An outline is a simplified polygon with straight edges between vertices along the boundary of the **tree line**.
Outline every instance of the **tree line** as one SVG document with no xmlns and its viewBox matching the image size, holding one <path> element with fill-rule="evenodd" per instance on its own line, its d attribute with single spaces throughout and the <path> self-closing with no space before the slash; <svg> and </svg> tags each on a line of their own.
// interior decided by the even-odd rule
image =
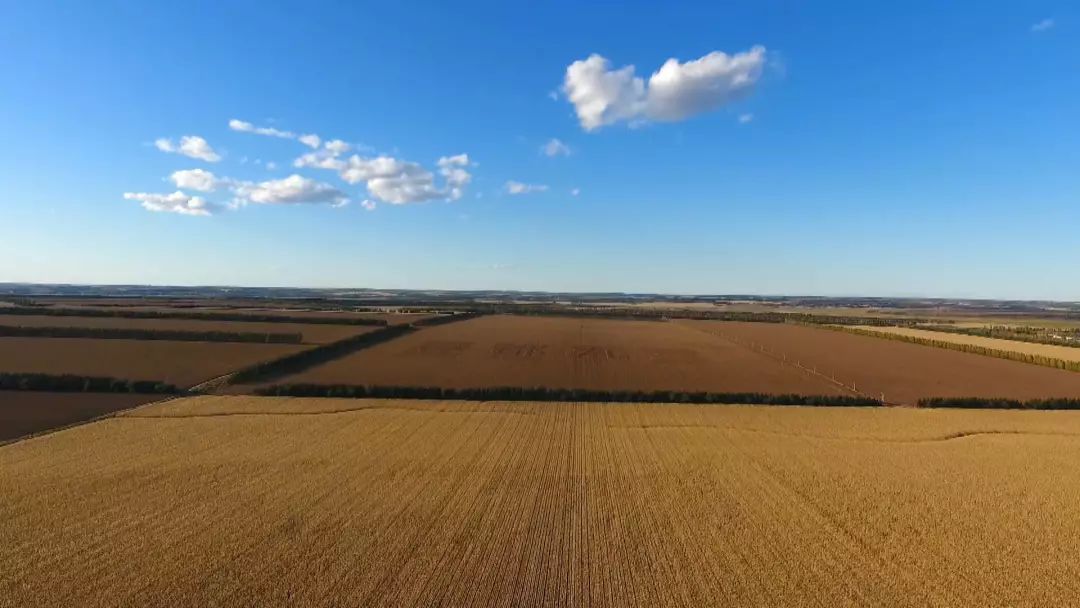
<svg viewBox="0 0 1080 608">
<path fill-rule="evenodd" d="M 850 327 L 831 327 L 831 329 L 862 335 L 904 342 L 993 357 L 1048 367 L 1076 372 L 1080 372 L 1080 361 L 1071 361 L 1040 355 L 984 347 L 977 345 L 959 343 L 916 336 L 912 336 L 867 330 Z"/>
<path fill-rule="evenodd" d="M 0 337 L 71 338 L 153 340 L 217 342 L 269 343 L 280 344 L 298 344 L 302 342 L 302 333 L 267 333 L 245 332 L 200 331 L 117 328 L 51 327 L 0 326 Z"/>
<path fill-rule="evenodd" d="M 181 392 L 176 386 L 159 381 L 147 380 L 132 380 L 109 377 L 95 377 L 66 374 L 57 375 L 34 373 L 10 373 L 0 372 L 0 390 L 19 391 L 83 392 L 104 393 L 175 394 Z"/>
<path fill-rule="evenodd" d="M 352 317 L 329 317 L 238 313 L 230 312 L 192 312 L 180 310 L 126 310 L 55 308 L 42 308 L 22 306 L 0 307 L 0 315 L 20 315 L 74 317 L 132 318 L 145 319 L 175 319 L 274 323 L 289 323 L 372 326 L 388 326 L 387 320 Z"/>
<path fill-rule="evenodd" d="M 588 402 L 678 403 L 831 406 L 881 406 L 882 402 L 870 398 L 850 396 L 751 393 L 725 393 L 690 391 L 631 391 L 553 388 L 539 387 L 498 387 L 456 388 L 400 386 L 332 385 L 302 384 L 280 384 L 255 390 L 255 394 L 266 396 L 421 399 L 428 400 L 517 401 Z"/>
<path fill-rule="evenodd" d="M 961 327 L 933 325 L 920 328 L 932 331 L 989 338 L 1002 339 L 1042 344 L 1080 348 L 1080 331 L 1073 329 L 1052 329 L 1040 327 L 1020 326 Z M 1065 334 L 1075 339 L 1069 340 L 1051 337 L 1055 334 Z"/>
<path fill-rule="evenodd" d="M 992 409 L 1058 410 L 1080 410 L 1080 399 L 1072 398 L 1060 398 L 1020 400 L 997 398 L 959 397 L 949 397 L 947 398 L 925 398 L 918 401 L 918 407 L 937 408 Z"/>
</svg>

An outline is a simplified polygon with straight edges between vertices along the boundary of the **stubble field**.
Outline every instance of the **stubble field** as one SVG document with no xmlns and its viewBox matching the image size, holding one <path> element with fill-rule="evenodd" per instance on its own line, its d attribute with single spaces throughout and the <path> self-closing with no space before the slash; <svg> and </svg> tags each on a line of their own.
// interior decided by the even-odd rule
<svg viewBox="0 0 1080 608">
<path fill-rule="evenodd" d="M 1037 606 L 1070 604 L 1080 590 L 1080 413 L 599 404 L 429 402 L 203 397 L 144 407 L 123 416 L 0 447 L 0 606 L 364 605 L 593 606 Z"/>
<path fill-rule="evenodd" d="M 867 331 L 934 340 L 959 344 L 979 346 L 984 348 L 1021 353 L 1058 359 L 1066 361 L 1080 361 L 1080 347 L 1074 347 L 1051 344 L 1045 344 L 1006 339 L 967 335 L 905 327 L 859 327 L 859 329 Z"/>
<path fill-rule="evenodd" d="M 809 395 L 849 394 L 839 387 L 724 340 L 666 322 L 493 315 L 425 329 L 279 380 L 283 383 L 350 384 L 467 388 L 503 386 L 651 391 L 655 390 L 793 393 Z"/>
</svg>

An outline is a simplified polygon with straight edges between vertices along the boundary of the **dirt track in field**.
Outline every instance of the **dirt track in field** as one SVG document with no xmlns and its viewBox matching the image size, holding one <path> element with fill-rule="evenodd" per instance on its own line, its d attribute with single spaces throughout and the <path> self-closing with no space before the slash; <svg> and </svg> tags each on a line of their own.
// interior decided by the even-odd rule
<svg viewBox="0 0 1080 608">
<path fill-rule="evenodd" d="M 0 391 L 0 442 L 87 420 L 112 412 L 163 399 L 164 395 L 74 393 L 34 392 L 28 391 Z"/>
<path fill-rule="evenodd" d="M 14 373 L 70 374 L 88 376 L 106 376 L 132 380 L 154 380 L 187 387 L 257 362 L 268 360 L 312 347 L 301 345 L 191 342 L 146 340 L 104 340 L 65 338 L 24 338 L 2 337 L 0 341 L 0 371 Z"/>
<path fill-rule="evenodd" d="M 1065 606 L 1080 596 L 1080 413 L 597 404 L 428 402 L 207 397 L 176 401 L 0 448 L 0 606 L 326 606 L 523 606 Z"/>
<path fill-rule="evenodd" d="M 509 386 L 614 390 L 658 390 L 824 394 L 850 394 L 839 387 L 722 339 L 666 322 L 496 315 L 428 328 L 283 379 L 279 383 L 358 384 L 468 388 L 492 386 Z"/>
<path fill-rule="evenodd" d="M 923 397 L 980 397 L 1022 399 L 1068 397 L 1080 397 L 1080 373 L 1043 367 L 985 356 L 824 329 L 786 324 L 697 321 L 679 321 L 680 325 L 746 345 L 752 350 L 763 346 L 776 357 L 784 357 L 842 381 L 875 398 L 883 392 L 889 402 L 912 403 Z"/>
</svg>

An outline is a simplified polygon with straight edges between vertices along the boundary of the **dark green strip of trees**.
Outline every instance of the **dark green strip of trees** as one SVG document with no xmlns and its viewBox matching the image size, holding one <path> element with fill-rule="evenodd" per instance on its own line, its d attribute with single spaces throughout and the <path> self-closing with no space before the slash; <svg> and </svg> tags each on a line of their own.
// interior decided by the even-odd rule
<svg viewBox="0 0 1080 608">
<path fill-rule="evenodd" d="M 1080 399 L 1070 398 L 1035 399 L 1026 401 L 998 398 L 982 398 L 972 397 L 954 398 L 929 398 L 919 399 L 918 407 L 935 408 L 992 409 L 1056 410 L 1080 410 Z"/>
<path fill-rule="evenodd" d="M 870 398 L 846 396 L 749 393 L 726 393 L 671 391 L 618 391 L 579 389 L 507 387 L 458 388 L 391 386 L 293 384 L 281 384 L 255 390 L 255 394 L 267 396 L 425 399 L 442 400 L 597 402 L 731 404 L 831 406 L 882 406 L 881 402 Z"/>
<path fill-rule="evenodd" d="M 60 375 L 29 373 L 0 373 L 0 390 L 25 391 L 116 393 L 163 394 L 175 394 L 180 392 L 176 386 L 159 381 L 145 380 L 131 380 L 108 377 L 93 377 L 64 374 Z"/>
<path fill-rule="evenodd" d="M 388 326 L 378 330 L 354 336 L 265 362 L 258 363 L 238 371 L 230 379 L 229 384 L 260 382 L 299 372 L 359 350 L 390 340 L 415 330 L 409 325 Z"/>
<path fill-rule="evenodd" d="M 288 316 L 282 315 L 238 313 L 228 312 L 193 312 L 178 310 L 159 311 L 149 310 L 120 310 L 98 309 L 46 308 L 16 306 L 0 308 L 0 315 L 24 315 L 70 317 L 92 317 L 158 319 L 179 319 L 221 321 L 274 323 L 293 323 L 339 325 L 382 326 L 388 325 L 387 320 L 351 317 Z"/>
<path fill-rule="evenodd" d="M 830 327 L 833 329 L 855 334 L 904 342 L 993 357 L 1076 372 L 1080 372 L 1080 361 L 1072 361 L 1039 355 L 1005 350 L 987 348 L 980 346 L 914 336 L 903 335 L 848 327 Z"/>
<path fill-rule="evenodd" d="M 244 332 L 199 331 L 115 328 L 49 327 L 0 326 L 0 337 L 69 338 L 115 339 L 221 342 L 264 343 L 285 344 L 298 344 L 302 342 L 302 333 L 266 333 Z"/>
</svg>

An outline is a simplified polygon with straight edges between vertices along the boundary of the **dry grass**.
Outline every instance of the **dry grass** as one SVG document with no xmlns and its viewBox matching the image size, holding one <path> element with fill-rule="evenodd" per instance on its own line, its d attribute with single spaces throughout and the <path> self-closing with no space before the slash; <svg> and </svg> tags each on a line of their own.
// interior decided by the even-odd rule
<svg viewBox="0 0 1080 608">
<path fill-rule="evenodd" d="M 312 347 L 300 345 L 278 344 L 183 342 L 150 340 L 104 340 L 65 338 L 22 338 L 2 337 L 0 341 L 0 371 L 18 373 L 70 374 L 88 376 L 104 376 L 136 380 L 156 380 L 182 387 L 187 387 L 257 362 L 271 359 Z"/>
<path fill-rule="evenodd" d="M 0 448 L 0 604 L 7 606 L 483 605 L 680 606 L 1019 606 L 1066 605 L 1080 595 L 1080 413 L 770 408 L 707 406 L 300 400 L 204 397 L 142 408 L 126 415 Z"/>
<path fill-rule="evenodd" d="M 954 343 L 979 346 L 990 349 L 1015 352 L 1053 358 L 1068 361 L 1080 361 L 1080 348 L 1056 345 L 1051 345 L 996 338 L 990 338 L 979 336 L 973 336 L 937 331 L 900 327 L 859 327 L 859 329 L 881 333 L 888 333 Z"/>
<path fill-rule="evenodd" d="M 465 388 L 503 386 L 592 389 L 597 390 L 654 390 L 792 393 L 813 395 L 847 394 L 837 386 L 719 338 L 666 322 L 494 315 L 422 330 L 277 381 L 283 383 L 358 384 Z"/>
</svg>

